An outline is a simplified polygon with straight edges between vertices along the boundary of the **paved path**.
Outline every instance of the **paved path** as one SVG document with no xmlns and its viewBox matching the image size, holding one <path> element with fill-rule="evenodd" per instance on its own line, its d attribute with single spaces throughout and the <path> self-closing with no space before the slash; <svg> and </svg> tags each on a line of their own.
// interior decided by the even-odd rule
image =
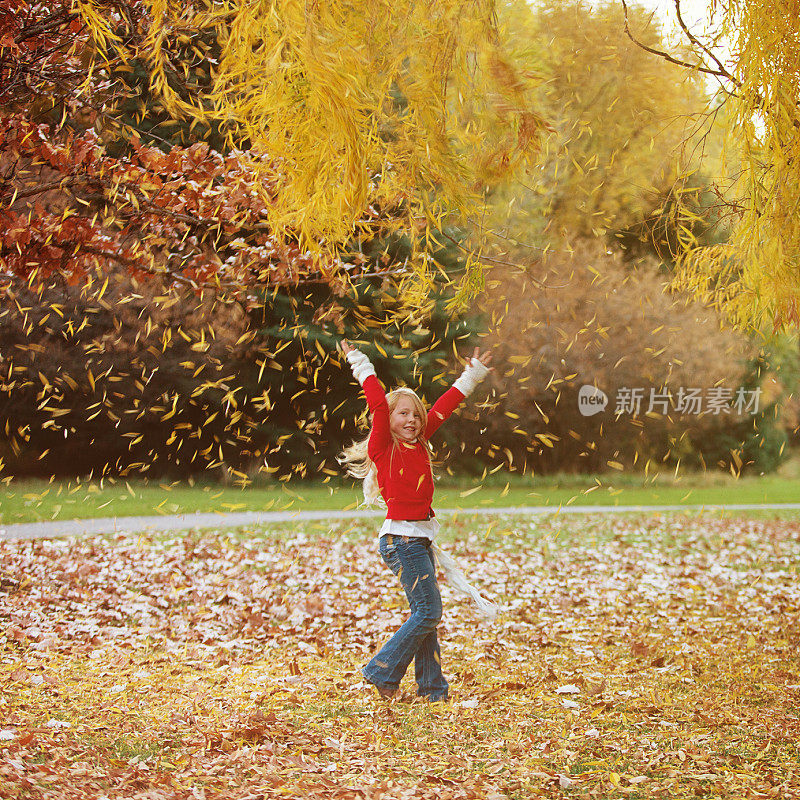
<svg viewBox="0 0 800 800">
<path fill-rule="evenodd" d="M 332 511 L 304 511 L 217 513 L 198 513 L 168 516 L 121 517 L 0 525 L 0 539 L 26 539 L 105 534 L 183 530 L 193 528 L 222 528 L 265 524 L 273 522 L 383 517 L 386 512 L 367 510 Z M 456 515 L 534 515 L 588 513 L 612 513 L 631 512 L 650 513 L 679 511 L 688 512 L 711 512 L 749 510 L 777 511 L 782 510 L 800 510 L 800 503 L 777 504 L 663 505 L 644 506 L 638 505 L 603 506 L 553 506 L 493 507 L 437 510 L 437 516 L 441 519 Z"/>
</svg>

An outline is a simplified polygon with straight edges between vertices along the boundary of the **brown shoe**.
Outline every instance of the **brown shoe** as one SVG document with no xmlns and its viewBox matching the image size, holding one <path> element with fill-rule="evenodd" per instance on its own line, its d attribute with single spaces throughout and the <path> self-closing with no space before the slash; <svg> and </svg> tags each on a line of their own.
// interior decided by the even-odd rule
<svg viewBox="0 0 800 800">
<path fill-rule="evenodd" d="M 399 689 L 392 689 L 388 687 L 379 686 L 370 682 L 371 681 L 366 681 L 367 684 L 374 687 L 377 691 L 382 699 L 390 699 L 396 695 Z"/>
</svg>

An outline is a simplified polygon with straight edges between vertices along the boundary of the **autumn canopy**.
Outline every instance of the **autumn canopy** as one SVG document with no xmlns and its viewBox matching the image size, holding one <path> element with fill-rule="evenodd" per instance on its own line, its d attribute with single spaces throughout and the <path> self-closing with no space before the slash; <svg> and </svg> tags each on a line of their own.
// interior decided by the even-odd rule
<svg viewBox="0 0 800 800">
<path fill-rule="evenodd" d="M 351 8 L 327 3 L 176 3 L 148 1 L 35 3 L 13 0 L 0 13 L 2 59 L 3 269 L 6 279 L 61 272 L 78 278 L 116 263 L 137 274 L 156 273 L 178 282 L 229 288 L 314 278 L 340 284 L 358 273 L 359 264 L 339 256 L 353 238 L 402 227 L 417 242 L 407 272 L 426 276 L 425 236 L 453 212 L 466 210 L 487 182 L 508 171 L 534 151 L 543 124 L 526 96 L 528 80 L 516 73 L 500 51 L 492 3 L 437 2 L 435 15 L 426 4 L 367 2 Z M 503 118 L 502 135 L 485 137 L 485 119 Z"/>
</svg>

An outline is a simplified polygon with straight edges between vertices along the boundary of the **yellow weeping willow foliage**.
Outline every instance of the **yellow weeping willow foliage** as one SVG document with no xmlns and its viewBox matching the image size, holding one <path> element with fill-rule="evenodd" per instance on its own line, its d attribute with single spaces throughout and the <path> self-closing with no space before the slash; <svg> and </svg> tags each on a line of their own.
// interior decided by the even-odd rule
<svg viewBox="0 0 800 800">
<path fill-rule="evenodd" d="M 482 232 L 489 228 L 505 231 L 509 240 L 525 249 L 550 244 L 560 250 L 566 242 L 605 236 L 636 227 L 644 231 L 643 220 L 654 217 L 674 183 L 697 162 L 691 158 L 694 129 L 707 110 L 707 93 L 694 72 L 659 59 L 632 42 L 625 33 L 623 10 L 617 1 L 588 4 L 579 0 L 538 0 L 533 14 L 525 2 L 517 5 L 510 34 L 513 46 L 526 40 L 536 48 L 527 60 L 548 78 L 538 92 L 540 105 L 555 132 L 544 139 L 537 170 L 516 180 L 506 181 L 492 194 Z M 628 14 L 640 41 L 655 48 L 662 45 L 662 34 L 650 11 L 634 5 Z"/>
<path fill-rule="evenodd" d="M 726 117 L 728 129 L 728 160 L 735 163 L 736 176 L 723 201 L 736 220 L 726 244 L 696 248 L 687 228 L 679 284 L 718 304 L 738 326 L 771 324 L 777 330 L 800 327 L 800 106 L 800 2 L 793 0 L 735 0 L 724 5 L 714 2 L 710 11 L 722 14 L 717 39 L 729 48 L 735 68 L 719 67 L 731 93 Z"/>
<path fill-rule="evenodd" d="M 430 262 L 423 257 L 426 240 L 448 220 L 473 208 L 486 187 L 534 153 L 544 122 L 529 106 L 527 96 L 533 80 L 520 75 L 502 49 L 493 0 L 325 0 L 209 0 L 193 5 L 175 0 L 144 0 L 148 29 L 139 52 L 124 55 L 144 57 L 150 72 L 150 89 L 176 118 L 212 119 L 221 124 L 232 146 L 265 154 L 265 218 L 276 234 L 296 237 L 304 249 L 330 255 L 377 217 L 404 230 L 416 244 L 416 288 L 422 296 Z M 176 89 L 165 66 L 171 39 L 214 30 L 220 56 L 206 95 L 189 100 Z M 82 0 L 76 8 L 101 42 L 109 35 L 98 22 L 100 0 Z M 469 272 L 470 294 L 481 281 Z"/>
</svg>

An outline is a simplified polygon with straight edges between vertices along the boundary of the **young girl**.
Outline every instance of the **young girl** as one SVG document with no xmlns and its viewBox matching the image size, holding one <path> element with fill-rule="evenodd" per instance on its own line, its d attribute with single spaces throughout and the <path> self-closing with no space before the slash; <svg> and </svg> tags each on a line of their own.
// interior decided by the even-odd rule
<svg viewBox="0 0 800 800">
<path fill-rule="evenodd" d="M 386 395 L 367 356 L 343 341 L 341 345 L 355 377 L 364 390 L 372 417 L 372 427 L 368 437 L 346 449 L 339 459 L 354 477 L 363 478 L 365 499 L 370 503 L 380 494 L 386 503 L 387 517 L 379 532 L 379 551 L 385 563 L 400 579 L 411 608 L 411 616 L 361 671 L 366 680 L 377 688 L 383 698 L 394 695 L 409 664 L 414 659 L 418 695 L 430 701 L 447 700 L 449 685 L 442 673 L 439 646 L 436 629 L 442 615 L 442 604 L 436 577 L 434 551 L 439 558 L 451 584 L 468 593 L 487 611 L 494 610 L 458 573 L 456 565 L 432 544 L 439 527 L 431 506 L 433 490 L 429 439 L 465 397 L 470 394 L 490 370 L 491 352 L 481 353 L 477 347 L 470 363 L 452 387 L 441 396 L 427 413 L 421 400 L 411 389 L 399 388 Z"/>
</svg>

